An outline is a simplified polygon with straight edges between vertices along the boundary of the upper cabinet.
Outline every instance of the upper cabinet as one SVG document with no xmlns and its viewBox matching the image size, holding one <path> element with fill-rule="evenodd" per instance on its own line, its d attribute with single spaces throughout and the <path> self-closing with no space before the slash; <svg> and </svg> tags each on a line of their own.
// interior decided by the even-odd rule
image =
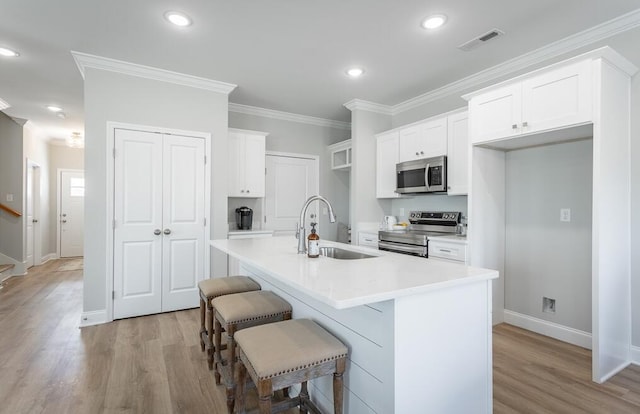
<svg viewBox="0 0 640 414">
<path fill-rule="evenodd" d="M 396 165 L 399 161 L 399 131 L 390 131 L 392 132 L 383 133 L 376 136 L 377 141 L 376 164 L 376 198 L 397 198 L 401 196 L 395 192 L 396 188 Z"/>
<path fill-rule="evenodd" d="M 517 82 L 504 85 L 481 92 L 470 99 L 469 108 L 473 131 L 473 143 L 487 142 L 504 138 L 550 130 L 591 121 L 592 115 L 592 71 L 590 62 L 584 61 L 545 72 Z"/>
<path fill-rule="evenodd" d="M 351 139 L 343 141 L 330 145 L 328 148 L 330 152 L 331 156 L 331 166 L 332 170 L 349 170 L 351 167 L 352 154 L 352 150 Z"/>
<path fill-rule="evenodd" d="M 399 162 L 402 162 L 445 155 L 447 154 L 447 117 L 431 120 L 399 130 Z"/>
<path fill-rule="evenodd" d="M 447 191 L 448 195 L 466 195 L 468 191 L 468 169 L 469 161 L 468 156 L 469 152 L 468 127 L 468 112 L 466 111 L 448 116 L 448 146 Z"/>
<path fill-rule="evenodd" d="M 265 167 L 266 137 L 269 133 L 234 129 L 229 129 L 228 142 L 229 166 L 228 197 L 246 197 L 255 198 L 264 197 L 265 193 Z"/>
</svg>

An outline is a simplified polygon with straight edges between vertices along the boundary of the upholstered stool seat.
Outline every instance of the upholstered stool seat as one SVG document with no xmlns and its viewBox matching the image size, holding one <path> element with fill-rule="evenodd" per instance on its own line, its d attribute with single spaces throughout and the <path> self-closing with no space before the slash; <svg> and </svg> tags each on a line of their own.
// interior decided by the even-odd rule
<svg viewBox="0 0 640 414">
<path fill-rule="evenodd" d="M 343 413 L 343 377 L 348 349 L 345 345 L 313 321 L 306 319 L 296 319 L 250 328 L 236 333 L 235 339 L 238 347 L 239 363 L 237 403 L 237 413 L 244 413 L 244 386 L 247 371 L 257 387 L 261 414 L 277 412 L 299 405 L 301 412 L 306 413 L 308 409 L 315 413 L 320 413 L 317 407 L 310 401 L 307 389 L 307 381 L 324 375 L 333 374 L 334 413 L 339 414 Z M 271 397 L 274 391 L 285 388 L 298 383 L 302 383 L 300 395 L 288 399 L 271 406 Z"/>
<path fill-rule="evenodd" d="M 291 319 L 292 305 L 270 291 L 254 291 L 221 296 L 212 300 L 215 318 L 214 338 L 215 360 L 215 377 L 217 385 L 223 377 L 226 388 L 229 413 L 233 412 L 235 393 L 235 372 L 236 350 L 234 336 L 237 331 L 254 326 Z M 221 339 L 222 330 L 226 331 L 228 359 L 224 360 L 220 352 L 222 348 Z"/>
<path fill-rule="evenodd" d="M 199 334 L 201 349 L 202 351 L 207 350 L 207 360 L 210 371 L 213 368 L 213 360 L 214 356 L 213 341 L 213 322 L 214 314 L 211 302 L 214 298 L 225 295 L 244 292 L 260 290 L 261 286 L 250 278 L 246 276 L 230 276 L 221 278 L 209 279 L 204 280 L 198 283 L 200 299 L 200 311 L 201 329 Z"/>
</svg>

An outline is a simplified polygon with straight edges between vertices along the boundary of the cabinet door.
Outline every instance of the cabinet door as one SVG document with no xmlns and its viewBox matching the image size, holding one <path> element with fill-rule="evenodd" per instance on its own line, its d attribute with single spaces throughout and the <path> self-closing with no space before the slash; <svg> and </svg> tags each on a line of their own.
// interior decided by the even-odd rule
<svg viewBox="0 0 640 414">
<path fill-rule="evenodd" d="M 522 112 L 521 83 L 500 88 L 472 98 L 469 104 L 469 109 L 471 128 L 471 143 L 477 143 L 486 142 L 519 134 L 520 132 L 521 116 Z"/>
<path fill-rule="evenodd" d="M 228 197 L 240 197 L 244 196 L 244 134 L 229 132 L 228 137 Z"/>
<path fill-rule="evenodd" d="M 469 151 L 468 128 L 468 112 L 455 114 L 448 117 L 448 150 L 447 169 L 447 189 L 449 195 L 466 195 L 468 191 L 468 167 L 469 163 L 468 156 Z"/>
<path fill-rule="evenodd" d="M 400 195 L 395 192 L 396 188 L 396 165 L 399 159 L 399 134 L 397 131 L 382 135 L 377 137 L 376 168 L 376 198 L 396 198 Z"/>
<path fill-rule="evenodd" d="M 547 130 L 587 122 L 592 119 L 592 96 L 591 61 L 585 61 L 549 72 L 523 81 L 522 88 L 523 103 L 522 111 L 523 133 Z"/>
<path fill-rule="evenodd" d="M 418 150 L 419 154 L 418 158 L 427 158 L 445 155 L 447 155 L 447 117 L 435 120 L 420 125 L 420 133 L 418 141 Z"/>
<path fill-rule="evenodd" d="M 420 140 L 421 126 L 418 125 L 403 129 L 399 133 L 399 162 L 403 162 L 413 160 L 420 158 Z"/>
<path fill-rule="evenodd" d="M 254 135 L 246 134 L 244 147 L 245 151 L 244 162 L 244 173 L 245 181 L 243 194 L 241 189 L 241 194 L 246 197 L 264 197 L 265 193 L 265 137 L 261 135 Z"/>
</svg>

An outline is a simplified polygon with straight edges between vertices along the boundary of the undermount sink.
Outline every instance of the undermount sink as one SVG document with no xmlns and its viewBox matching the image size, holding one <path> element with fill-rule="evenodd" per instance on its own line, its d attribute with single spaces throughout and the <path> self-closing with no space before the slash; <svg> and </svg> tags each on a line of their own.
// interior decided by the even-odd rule
<svg viewBox="0 0 640 414">
<path fill-rule="evenodd" d="M 377 257 L 377 256 L 349 250 L 347 250 L 335 247 L 320 247 L 320 255 L 331 258 L 343 260 L 348 260 L 363 259 Z"/>
</svg>

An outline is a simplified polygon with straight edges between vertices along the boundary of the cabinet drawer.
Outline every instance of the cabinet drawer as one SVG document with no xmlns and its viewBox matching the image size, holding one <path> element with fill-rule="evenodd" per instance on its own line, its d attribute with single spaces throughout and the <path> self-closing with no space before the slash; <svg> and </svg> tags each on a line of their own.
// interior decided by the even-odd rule
<svg viewBox="0 0 640 414">
<path fill-rule="evenodd" d="M 360 246 L 364 246 L 369 247 L 378 248 L 378 234 L 376 233 L 364 232 L 358 232 L 358 245 Z"/>
<path fill-rule="evenodd" d="M 429 240 L 428 247 L 428 258 L 440 258 L 462 262 L 462 263 L 466 262 L 466 254 L 467 246 L 464 244 L 446 242 Z"/>
</svg>

